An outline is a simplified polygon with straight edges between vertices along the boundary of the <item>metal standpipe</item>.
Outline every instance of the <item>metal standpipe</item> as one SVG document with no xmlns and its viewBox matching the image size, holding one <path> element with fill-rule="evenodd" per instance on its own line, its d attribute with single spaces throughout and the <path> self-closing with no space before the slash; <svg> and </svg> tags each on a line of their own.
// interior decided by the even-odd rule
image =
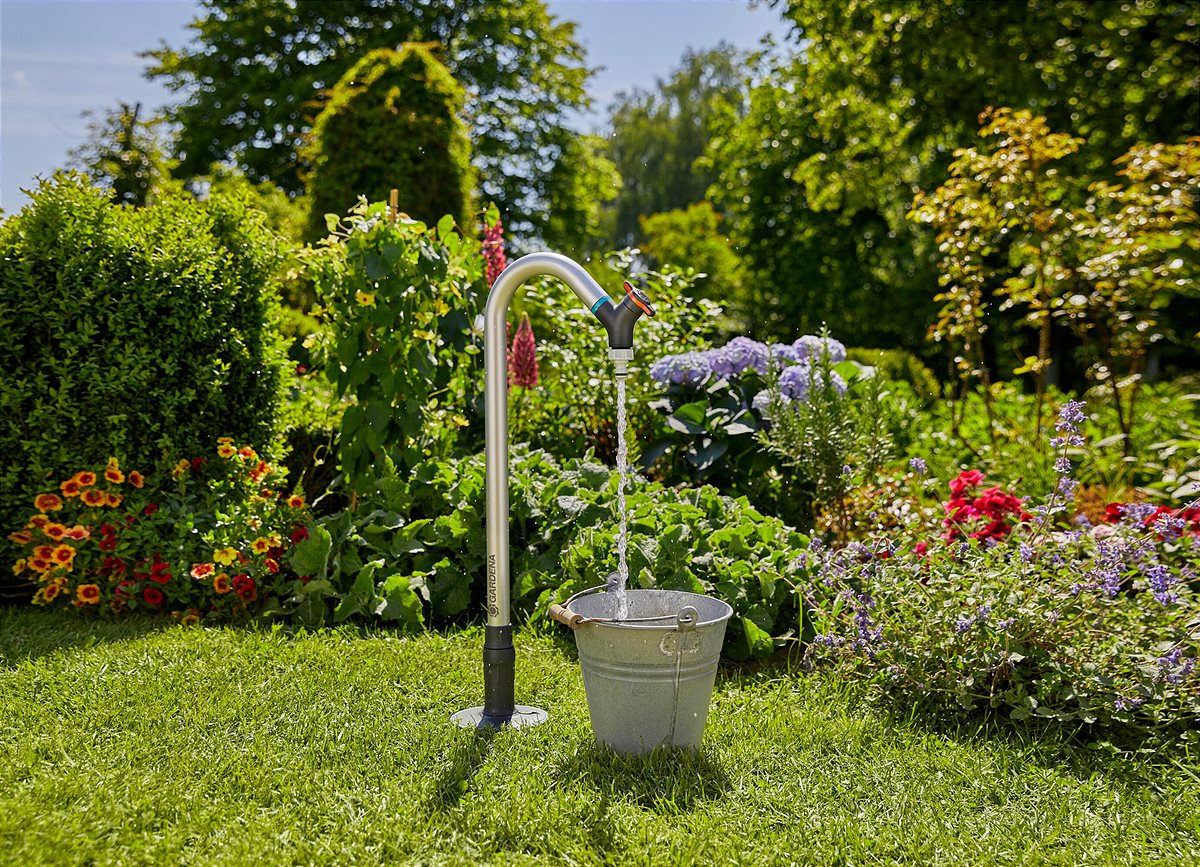
<svg viewBox="0 0 1200 867">
<path fill-rule="evenodd" d="M 639 314 L 626 314 L 610 298 L 582 266 L 565 256 L 541 251 L 515 260 L 495 279 L 485 307 L 485 423 L 487 571 L 487 621 L 483 653 L 484 669 L 484 704 L 454 713 L 450 719 L 461 727 L 478 728 L 522 727 L 540 724 L 548 718 L 546 711 L 514 703 L 515 651 L 513 647 L 510 602 L 509 509 L 509 447 L 507 421 L 507 311 L 517 289 L 530 278 L 549 275 L 566 283 L 609 331 L 611 345 L 614 330 L 609 321 L 627 324 L 631 336 L 632 322 Z M 640 297 L 634 300 L 644 312 L 651 312 Z"/>
</svg>

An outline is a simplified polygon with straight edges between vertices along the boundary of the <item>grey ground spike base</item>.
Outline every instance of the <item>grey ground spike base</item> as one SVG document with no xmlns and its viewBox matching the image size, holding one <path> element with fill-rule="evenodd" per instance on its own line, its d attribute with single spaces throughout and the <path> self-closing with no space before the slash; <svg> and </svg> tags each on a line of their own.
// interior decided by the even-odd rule
<svg viewBox="0 0 1200 867">
<path fill-rule="evenodd" d="M 506 726 L 517 728 L 535 726 L 547 721 L 549 713 L 537 708 L 515 704 L 512 716 L 500 717 L 485 714 L 483 705 L 458 711 L 451 716 L 451 721 L 462 728 L 486 729 L 498 729 Z"/>
</svg>

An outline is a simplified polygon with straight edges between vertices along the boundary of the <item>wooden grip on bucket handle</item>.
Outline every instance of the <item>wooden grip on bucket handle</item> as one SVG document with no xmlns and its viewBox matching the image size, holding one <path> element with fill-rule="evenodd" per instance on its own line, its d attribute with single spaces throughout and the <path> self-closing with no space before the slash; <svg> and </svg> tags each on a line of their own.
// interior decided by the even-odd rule
<svg viewBox="0 0 1200 867">
<path fill-rule="evenodd" d="M 551 618 L 573 629 L 575 629 L 588 620 L 584 616 L 572 611 L 561 604 L 555 603 L 548 607 L 548 613 Z"/>
</svg>

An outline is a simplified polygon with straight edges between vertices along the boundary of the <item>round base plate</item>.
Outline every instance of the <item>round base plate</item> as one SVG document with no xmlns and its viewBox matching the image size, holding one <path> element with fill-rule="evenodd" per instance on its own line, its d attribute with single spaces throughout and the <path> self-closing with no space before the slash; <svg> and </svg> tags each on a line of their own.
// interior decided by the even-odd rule
<svg viewBox="0 0 1200 867">
<path fill-rule="evenodd" d="M 546 711 L 529 706 L 515 705 L 514 713 L 508 717 L 497 717 L 484 714 L 484 708 L 480 706 L 465 709 L 455 713 L 450 718 L 453 723 L 463 728 L 485 729 L 483 728 L 497 729 L 507 726 L 518 728 L 538 725 L 549 719 Z"/>
</svg>

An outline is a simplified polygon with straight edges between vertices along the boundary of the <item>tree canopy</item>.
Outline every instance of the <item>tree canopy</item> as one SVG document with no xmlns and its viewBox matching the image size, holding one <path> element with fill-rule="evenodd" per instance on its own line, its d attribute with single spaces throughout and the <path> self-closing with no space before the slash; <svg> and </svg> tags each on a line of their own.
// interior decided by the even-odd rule
<svg viewBox="0 0 1200 867">
<path fill-rule="evenodd" d="M 567 113 L 587 106 L 584 85 L 589 74 L 574 35 L 575 24 L 554 20 L 541 0 L 364 0 L 352 3 L 327 0 L 202 0 L 203 14 L 191 23 L 192 42 L 175 48 L 165 43 L 145 55 L 151 60 L 147 76 L 162 79 L 184 99 L 169 114 L 181 127 L 178 145 L 181 175 L 203 174 L 214 160 L 235 163 L 253 180 L 271 180 L 294 194 L 303 189 L 297 155 L 328 91 L 366 52 L 407 42 L 434 42 L 442 46 L 445 65 L 469 94 L 465 108 L 484 199 L 497 201 L 507 213 L 506 224 L 526 237 L 544 234 L 552 212 L 559 206 L 577 207 L 579 203 L 554 201 L 553 195 L 575 195 L 580 185 L 546 182 L 553 175 L 587 167 L 572 165 L 571 132 L 564 123 Z"/>
<path fill-rule="evenodd" d="M 1199 14 L 1194 4 L 1178 0 L 1111 2 L 1024 0 L 994 4 L 959 0 L 792 0 L 780 4 L 794 24 L 800 55 L 779 64 L 753 93 L 748 118 L 719 121 L 709 157 L 720 173 L 711 193 L 732 220 L 732 234 L 748 261 L 766 330 L 783 334 L 828 325 L 842 338 L 860 344 L 919 346 L 936 287 L 933 245 L 927 233 L 905 220 L 916 192 L 936 186 L 958 146 L 972 139 L 979 114 L 990 105 L 1031 109 L 1046 117 L 1052 127 L 1070 129 L 1087 138 L 1090 147 L 1071 158 L 1082 182 L 1112 175 L 1112 161 L 1138 141 L 1174 142 L 1195 133 L 1200 122 L 1193 102 L 1198 84 Z"/>
</svg>

